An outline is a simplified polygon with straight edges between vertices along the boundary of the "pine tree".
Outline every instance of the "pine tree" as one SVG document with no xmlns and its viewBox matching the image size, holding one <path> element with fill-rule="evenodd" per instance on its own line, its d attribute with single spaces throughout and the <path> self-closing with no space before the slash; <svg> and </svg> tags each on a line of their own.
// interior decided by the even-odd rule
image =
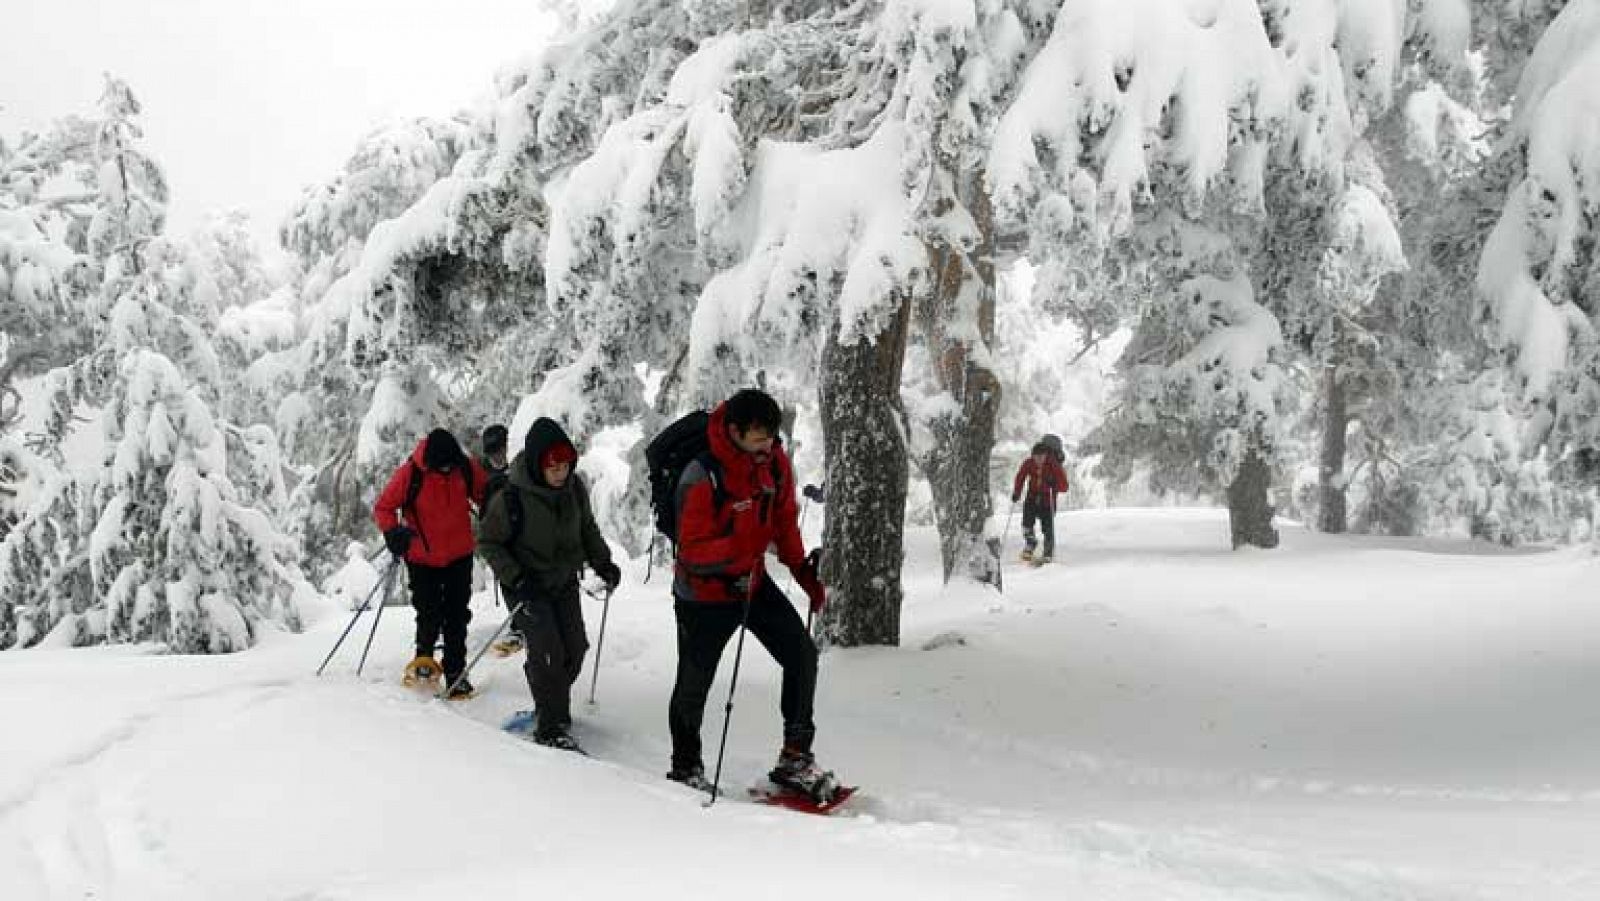
<svg viewBox="0 0 1600 901">
<path fill-rule="evenodd" d="M 241 429 L 217 422 L 212 411 L 221 404 L 225 381 L 211 338 L 219 317 L 216 282 L 192 248 L 159 235 L 166 187 L 160 168 L 139 146 L 138 103 L 126 85 L 109 79 L 99 120 L 90 125 L 93 185 L 82 252 L 101 279 L 78 313 L 87 321 L 88 347 L 77 361 L 50 374 L 55 393 L 50 433 L 59 440 L 77 403 L 104 408 L 109 443 L 103 468 L 49 477 L 0 547 L 0 647 L 29 646 L 48 639 L 74 645 L 151 640 L 183 653 L 242 650 L 266 627 L 299 628 L 296 595 L 304 589 L 291 544 L 277 529 L 270 514 L 281 505 L 284 491 L 271 430 L 260 427 Z M 229 432 L 238 434 L 233 464 L 247 474 L 242 489 L 229 480 Z"/>
<path fill-rule="evenodd" d="M 1590 126 L 1599 111 L 1592 86 L 1600 72 L 1600 4 L 1586 2 L 1539 4 L 1525 24 L 1560 8 L 1534 46 L 1517 83 L 1515 107 L 1492 168 L 1507 187 L 1502 211 L 1485 244 L 1476 282 L 1486 299 L 1495 343 L 1504 349 L 1514 378 L 1507 391 L 1513 409 L 1527 426 L 1519 458 L 1541 463 L 1574 494 L 1592 496 L 1596 469 L 1592 462 L 1600 442 L 1600 342 L 1595 339 L 1600 278 L 1600 140 Z M 1508 26 L 1512 59 L 1535 30 Z M 1592 507 L 1582 517 L 1585 532 L 1592 529 Z M 1571 519 L 1565 523 L 1547 526 L 1564 532 Z"/>
</svg>

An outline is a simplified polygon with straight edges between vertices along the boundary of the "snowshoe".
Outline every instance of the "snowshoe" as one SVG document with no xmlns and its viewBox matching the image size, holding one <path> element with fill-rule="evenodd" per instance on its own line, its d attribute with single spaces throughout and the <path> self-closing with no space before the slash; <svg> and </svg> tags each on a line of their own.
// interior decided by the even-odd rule
<svg viewBox="0 0 1600 901">
<path fill-rule="evenodd" d="M 445 699 L 455 701 L 466 700 L 476 696 L 477 690 L 468 678 L 462 677 L 459 681 L 449 686 L 449 692 Z"/>
<path fill-rule="evenodd" d="M 425 688 L 433 691 L 437 691 L 442 674 L 442 668 L 432 656 L 416 656 L 405 668 L 402 681 L 405 686 L 416 688 Z"/>
<path fill-rule="evenodd" d="M 1041 555 L 1034 557 L 1031 561 L 1031 566 L 1037 568 L 1048 564 L 1052 562 L 1052 557 L 1048 555 Z"/>
<path fill-rule="evenodd" d="M 709 792 L 712 788 L 712 784 L 705 774 L 704 767 L 698 765 L 684 769 L 674 768 L 665 775 L 671 781 L 677 782 L 696 791 Z"/>
<path fill-rule="evenodd" d="M 506 658 L 521 652 L 525 646 L 521 635 L 514 633 L 510 633 L 506 637 L 494 642 L 491 649 L 493 654 L 499 658 Z"/>
<path fill-rule="evenodd" d="M 855 786 L 838 786 L 826 802 L 819 802 L 808 795 L 800 793 L 784 787 L 769 783 L 764 785 L 755 786 L 750 789 L 751 799 L 759 803 L 780 807 L 798 812 L 819 815 L 827 815 L 838 809 L 848 801 L 859 789 Z"/>
<path fill-rule="evenodd" d="M 1034 552 L 1032 548 L 1025 548 L 1020 555 L 1020 560 L 1023 562 L 1031 562 L 1034 558 Z"/>
<path fill-rule="evenodd" d="M 533 741 L 539 745 L 555 749 L 574 752 L 587 756 L 581 747 L 567 730 L 557 732 L 544 735 L 536 735 Z"/>
<path fill-rule="evenodd" d="M 841 785 L 832 772 L 823 770 L 816 764 L 814 755 L 808 752 L 801 753 L 785 750 L 780 755 L 776 765 L 767 776 L 774 785 L 806 797 L 818 805 L 826 805 L 833 801 Z"/>
<path fill-rule="evenodd" d="M 501 730 L 526 738 L 532 738 L 536 727 L 536 715 L 534 710 L 522 710 L 514 713 L 502 723 Z"/>
</svg>

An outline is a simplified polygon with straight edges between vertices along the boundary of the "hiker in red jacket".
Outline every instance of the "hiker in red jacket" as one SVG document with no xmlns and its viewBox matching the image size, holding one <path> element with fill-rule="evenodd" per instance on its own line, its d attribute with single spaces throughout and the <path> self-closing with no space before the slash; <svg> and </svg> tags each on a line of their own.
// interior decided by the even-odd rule
<svg viewBox="0 0 1600 901">
<path fill-rule="evenodd" d="M 1068 489 L 1068 480 L 1062 465 L 1064 454 L 1059 449 L 1059 444 L 1052 446 L 1048 441 L 1040 441 L 1033 446 L 1031 455 L 1023 461 L 1015 477 L 1012 498 L 1013 505 L 1026 494 L 1023 509 L 1023 528 L 1025 544 L 1021 559 L 1038 564 L 1051 562 L 1055 541 L 1054 518 L 1056 507 L 1056 495 Z M 1044 536 L 1043 554 L 1035 556 L 1036 541 L 1033 530 L 1036 519 Z"/>
<path fill-rule="evenodd" d="M 764 560 L 770 545 L 807 595 L 814 613 L 825 605 L 826 593 L 817 573 L 817 554 L 807 556 L 799 530 L 794 478 L 789 459 L 777 439 L 782 413 L 773 397 L 752 388 L 738 392 L 712 412 L 706 431 L 710 450 L 684 467 L 676 488 L 677 554 L 673 587 L 679 659 L 668 715 L 673 747 L 670 779 L 701 789 L 708 788 L 701 753 L 700 729 L 707 698 L 723 648 L 744 624 L 783 669 L 780 706 L 784 724 L 782 748 L 771 781 L 826 802 L 838 785 L 831 774 L 818 768 L 812 750 L 815 729 L 813 711 L 819 653 L 798 613 L 765 570 Z"/>
<path fill-rule="evenodd" d="M 433 659 L 434 647 L 443 634 L 442 672 L 450 685 L 466 665 L 465 639 L 471 615 L 469 606 L 475 541 L 471 509 L 482 504 L 488 476 L 479 464 L 469 458 L 450 431 L 437 428 L 419 443 L 408 459 L 394 473 L 375 503 L 373 514 L 390 552 L 406 562 L 416 621 L 416 657 L 407 668 L 407 681 L 436 681 L 442 667 Z M 450 695 L 454 698 L 471 696 L 474 688 L 463 678 Z"/>
</svg>

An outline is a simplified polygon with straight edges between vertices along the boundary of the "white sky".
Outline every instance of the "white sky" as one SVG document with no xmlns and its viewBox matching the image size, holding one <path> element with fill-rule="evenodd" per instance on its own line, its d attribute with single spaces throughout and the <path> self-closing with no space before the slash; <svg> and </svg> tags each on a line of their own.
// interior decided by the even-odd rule
<svg viewBox="0 0 1600 901">
<path fill-rule="evenodd" d="M 447 115 L 488 94 L 496 68 L 539 49 L 552 27 L 538 0 L 204 0 L 0 0 L 0 135 L 41 126 L 57 115 L 92 112 L 106 70 L 127 80 L 143 104 L 147 145 L 166 169 L 172 189 L 170 228 L 185 232 L 212 210 L 242 208 L 252 215 L 255 231 L 266 241 L 305 185 L 330 179 L 362 135 L 384 120 L 423 115 Z"/>
</svg>

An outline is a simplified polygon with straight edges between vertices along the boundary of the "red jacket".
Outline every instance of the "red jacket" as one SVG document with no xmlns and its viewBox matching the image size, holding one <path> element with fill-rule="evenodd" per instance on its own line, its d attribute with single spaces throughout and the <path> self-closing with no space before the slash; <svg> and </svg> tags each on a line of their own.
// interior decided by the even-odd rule
<svg viewBox="0 0 1600 901">
<path fill-rule="evenodd" d="M 1068 490 L 1068 479 L 1061 465 L 1051 456 L 1046 453 L 1042 467 L 1037 463 L 1035 457 L 1031 455 L 1023 461 L 1014 480 L 1013 497 L 1017 497 L 1022 493 L 1024 485 L 1028 484 L 1028 499 L 1034 502 L 1047 504 L 1050 509 L 1055 508 L 1055 495 Z"/>
<path fill-rule="evenodd" d="M 472 489 L 470 496 L 463 473 L 456 470 L 445 473 L 426 469 L 423 463 L 425 438 L 416 447 L 407 461 L 396 470 L 374 504 L 373 515 L 380 531 L 388 532 L 402 521 L 416 533 L 407 551 L 406 561 L 420 565 L 436 567 L 445 566 L 473 553 L 475 546 L 471 506 L 481 506 L 488 477 L 481 465 L 470 459 Z M 414 467 L 423 471 L 423 478 L 413 509 L 404 509 Z"/>
<path fill-rule="evenodd" d="M 718 493 L 704 467 L 697 460 L 685 468 L 677 489 L 678 539 L 674 592 L 677 597 L 708 602 L 744 600 L 733 581 L 751 574 L 764 559 L 768 546 L 775 543 L 779 560 L 795 573 L 804 565 L 805 550 L 798 525 L 798 511 L 790 462 L 782 448 L 775 441 L 768 460 L 760 463 L 751 455 L 739 450 L 727 435 L 724 406 L 719 406 L 710 417 L 708 437 L 721 489 Z"/>
</svg>

